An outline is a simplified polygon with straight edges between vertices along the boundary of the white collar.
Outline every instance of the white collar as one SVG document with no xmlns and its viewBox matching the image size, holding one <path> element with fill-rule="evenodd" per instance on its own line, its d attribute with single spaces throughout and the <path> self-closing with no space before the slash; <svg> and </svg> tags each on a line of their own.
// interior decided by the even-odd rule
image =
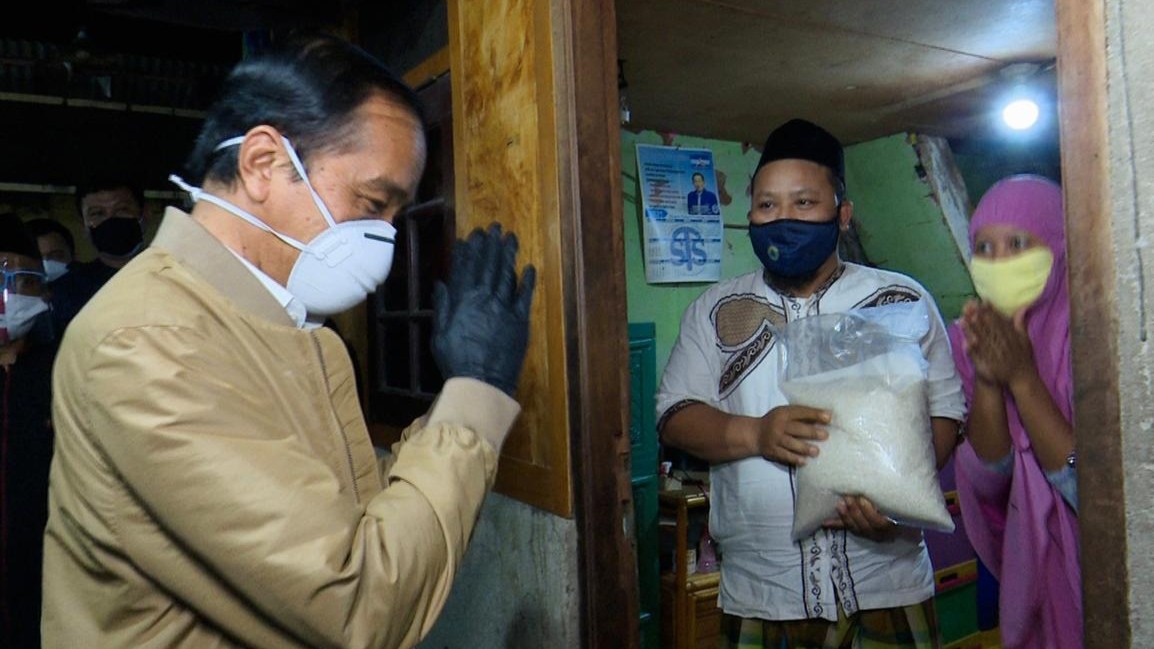
<svg viewBox="0 0 1154 649">
<path fill-rule="evenodd" d="M 321 326 L 322 323 L 310 320 L 305 306 L 283 286 L 254 265 L 246 258 L 229 248 L 230 252 L 259 280 L 285 310 L 297 327 L 303 329 L 311 329 Z"/>
</svg>

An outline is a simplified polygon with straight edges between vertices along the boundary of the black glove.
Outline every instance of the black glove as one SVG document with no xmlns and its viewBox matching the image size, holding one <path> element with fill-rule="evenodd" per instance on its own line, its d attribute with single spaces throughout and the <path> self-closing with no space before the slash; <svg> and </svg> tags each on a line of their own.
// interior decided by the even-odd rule
<svg viewBox="0 0 1154 649">
<path fill-rule="evenodd" d="M 453 249 L 452 267 L 448 285 L 438 281 L 434 288 L 434 320 L 432 352 L 444 378 L 471 377 L 492 385 L 512 396 L 516 388 L 526 352 L 529 332 L 529 315 L 535 283 L 535 268 L 529 264 L 523 271 L 519 289 L 516 274 L 517 237 L 512 233 L 502 236 L 501 226 L 495 223 L 485 232 L 478 228 L 471 233 L 466 241 L 457 241 Z"/>
</svg>

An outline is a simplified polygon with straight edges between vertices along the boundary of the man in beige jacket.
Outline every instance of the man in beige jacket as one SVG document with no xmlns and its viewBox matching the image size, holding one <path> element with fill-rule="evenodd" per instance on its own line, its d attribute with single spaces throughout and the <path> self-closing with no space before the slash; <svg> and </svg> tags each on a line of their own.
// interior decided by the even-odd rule
<svg viewBox="0 0 1154 649">
<path fill-rule="evenodd" d="M 341 41 L 325 38 L 296 43 L 245 61 L 232 72 L 189 157 L 187 182 L 174 177 L 196 202 L 190 214 L 170 209 L 151 247 L 122 269 L 76 317 L 62 343 L 54 375 L 57 446 L 51 471 L 50 514 L 45 540 L 44 647 L 407 647 L 418 643 L 441 610 L 496 467 L 499 450 L 520 406 L 512 398 L 525 353 L 534 277 L 531 267 L 517 281 L 515 239 L 495 226 L 457 243 L 449 285 L 437 287 L 433 349 L 447 383 L 430 412 L 407 430 L 387 471 L 378 465 L 357 399 L 352 367 L 342 342 L 318 322 L 361 301 L 386 278 L 392 258 L 395 216 L 413 199 L 425 162 L 424 128 L 415 95 L 369 56 Z"/>
</svg>

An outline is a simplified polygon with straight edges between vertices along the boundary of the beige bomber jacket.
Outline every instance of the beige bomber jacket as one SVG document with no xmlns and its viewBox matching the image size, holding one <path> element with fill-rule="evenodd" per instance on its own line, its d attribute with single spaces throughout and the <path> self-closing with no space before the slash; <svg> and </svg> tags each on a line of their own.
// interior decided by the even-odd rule
<svg viewBox="0 0 1154 649">
<path fill-rule="evenodd" d="M 444 603 L 496 468 L 497 450 L 520 410 L 515 401 L 490 386 L 468 379 L 451 379 L 428 415 L 407 430 L 387 475 L 382 475 L 359 407 L 352 367 L 342 341 L 328 329 L 298 330 L 275 299 L 235 257 L 188 215 L 170 208 L 153 245 L 120 271 L 74 320 L 64 338 L 54 374 L 56 449 L 50 477 L 50 516 L 46 531 L 42 628 L 45 648 L 409 647 L 427 633 Z"/>
</svg>

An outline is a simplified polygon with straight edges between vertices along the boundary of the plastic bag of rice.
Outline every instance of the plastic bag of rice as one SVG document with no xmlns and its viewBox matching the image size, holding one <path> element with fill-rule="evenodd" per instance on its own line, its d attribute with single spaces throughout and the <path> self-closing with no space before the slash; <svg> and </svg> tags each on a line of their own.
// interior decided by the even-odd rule
<svg viewBox="0 0 1154 649">
<path fill-rule="evenodd" d="M 795 541 L 813 534 L 826 520 L 837 517 L 836 506 L 841 495 L 860 495 L 869 498 L 880 512 L 900 523 L 951 533 L 955 529 L 938 482 L 928 406 L 927 366 L 919 342 L 928 330 L 929 317 L 923 302 L 890 305 L 802 319 L 789 323 L 782 332 L 786 352 L 780 387 L 790 403 L 829 410 L 832 414 L 828 439 L 818 443 L 820 454 L 797 469 L 793 534 Z"/>
</svg>

